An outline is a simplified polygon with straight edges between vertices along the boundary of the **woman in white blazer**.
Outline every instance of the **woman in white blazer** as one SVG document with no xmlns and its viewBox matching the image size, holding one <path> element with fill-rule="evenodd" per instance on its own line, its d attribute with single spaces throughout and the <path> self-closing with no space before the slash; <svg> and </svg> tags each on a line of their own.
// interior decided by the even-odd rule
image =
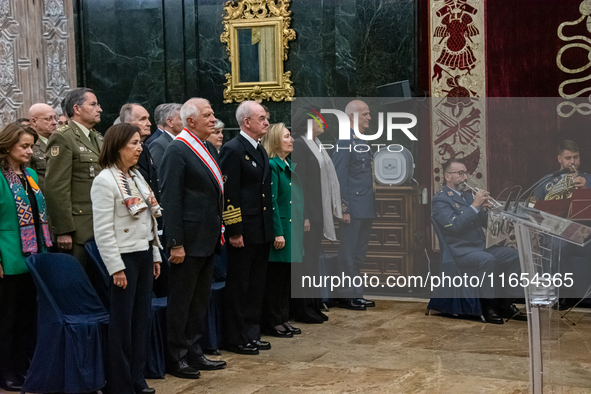
<svg viewBox="0 0 591 394">
<path fill-rule="evenodd" d="M 155 393 L 153 389 L 149 388 L 143 376 L 143 372 L 147 358 L 147 352 L 153 278 L 159 276 L 161 259 L 159 250 L 161 246 L 158 238 L 156 217 L 160 216 L 160 207 L 147 183 L 135 167 L 142 149 L 139 129 L 129 124 L 118 124 L 107 129 L 98 162 L 103 169 L 95 179 L 91 189 L 95 240 L 102 258 L 113 281 L 110 296 L 110 321 L 108 333 L 108 351 L 107 388 L 110 393 Z"/>
</svg>

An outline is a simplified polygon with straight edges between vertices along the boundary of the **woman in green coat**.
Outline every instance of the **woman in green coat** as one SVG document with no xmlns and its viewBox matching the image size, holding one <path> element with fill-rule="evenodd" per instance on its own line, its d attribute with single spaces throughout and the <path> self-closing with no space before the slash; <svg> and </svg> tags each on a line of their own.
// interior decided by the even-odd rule
<svg viewBox="0 0 591 394">
<path fill-rule="evenodd" d="M 20 391 L 28 368 L 28 361 L 32 354 L 31 346 L 34 342 L 36 330 L 36 288 L 25 264 L 25 260 L 29 255 L 43 252 L 51 246 L 44 198 L 37 184 L 37 174 L 26 165 L 33 153 L 33 146 L 39 136 L 31 129 L 11 122 L 0 133 L 0 314 L 0 388 L 9 391 Z"/>
<path fill-rule="evenodd" d="M 268 154 L 272 173 L 271 182 L 275 239 L 270 249 L 261 327 L 264 333 L 278 337 L 291 337 L 295 334 L 301 334 L 301 330 L 292 326 L 289 320 L 289 311 L 291 276 L 291 263 L 301 263 L 303 254 L 304 214 L 303 189 L 299 178 L 294 169 L 288 156 L 293 148 L 293 141 L 289 131 L 283 123 L 271 125 L 267 134 L 263 139 L 262 143 Z"/>
</svg>

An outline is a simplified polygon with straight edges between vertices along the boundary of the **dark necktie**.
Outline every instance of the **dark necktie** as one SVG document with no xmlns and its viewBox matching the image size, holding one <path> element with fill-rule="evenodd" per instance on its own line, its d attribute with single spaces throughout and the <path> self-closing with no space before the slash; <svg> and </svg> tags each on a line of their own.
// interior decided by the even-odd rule
<svg viewBox="0 0 591 394">
<path fill-rule="evenodd" d="M 90 141 L 93 146 L 96 150 L 98 152 L 100 152 L 100 147 L 96 136 L 96 132 L 92 131 L 90 131 L 89 136 Z"/>
</svg>

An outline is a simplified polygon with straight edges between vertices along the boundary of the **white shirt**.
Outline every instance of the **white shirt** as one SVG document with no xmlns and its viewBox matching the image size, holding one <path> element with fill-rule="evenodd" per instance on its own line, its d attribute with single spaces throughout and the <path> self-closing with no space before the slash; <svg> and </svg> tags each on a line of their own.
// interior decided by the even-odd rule
<svg viewBox="0 0 591 394">
<path fill-rule="evenodd" d="M 244 131 L 240 130 L 240 134 L 248 140 L 252 145 L 255 149 L 257 149 L 258 143 L 258 141 L 256 141 L 246 133 Z"/>
<path fill-rule="evenodd" d="M 47 145 L 48 142 L 48 138 L 46 138 L 40 134 L 38 134 L 38 136 L 39 140 L 40 140 Z"/>
<path fill-rule="evenodd" d="M 84 126 L 77 122 L 73 120 L 70 120 L 73 122 L 79 127 L 87 138 L 89 138 L 90 133 L 89 129 L 88 129 Z"/>
<path fill-rule="evenodd" d="M 163 132 L 167 133 L 172 139 L 173 141 L 176 137 L 175 135 L 171 133 L 166 130 L 163 130 Z"/>
</svg>

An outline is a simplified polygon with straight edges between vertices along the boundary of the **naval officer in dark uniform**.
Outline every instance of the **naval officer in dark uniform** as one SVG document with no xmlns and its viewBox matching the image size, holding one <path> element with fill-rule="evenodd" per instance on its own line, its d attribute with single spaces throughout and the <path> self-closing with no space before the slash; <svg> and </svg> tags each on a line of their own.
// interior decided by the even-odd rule
<svg viewBox="0 0 591 394">
<path fill-rule="evenodd" d="M 371 118 L 368 105 L 360 100 L 353 100 L 346 106 L 345 111 L 350 120 L 351 136 L 349 140 L 339 140 L 332 158 L 339 182 L 342 202 L 342 217 L 340 227 L 340 233 L 338 257 L 339 269 L 353 281 L 354 276 L 360 276 L 360 269 L 365 259 L 366 255 L 375 212 L 374 201 L 375 197 L 372 166 L 373 154 L 367 147 L 361 147 L 355 150 L 355 146 L 365 142 L 356 137 L 353 130 L 354 124 L 354 114 L 358 113 L 358 132 L 363 133 L 367 130 Z M 341 298 L 337 306 L 353 310 L 364 310 L 368 307 L 376 306 L 374 302 L 363 298 L 363 288 L 353 286 L 341 288 Z"/>
<path fill-rule="evenodd" d="M 260 340 L 260 322 L 270 244 L 274 238 L 271 187 L 271 174 L 268 155 L 258 141 L 267 131 L 269 124 L 265 111 L 261 105 L 254 101 L 246 101 L 241 103 L 236 112 L 236 117 L 241 129 L 239 134 L 223 146 L 220 152 L 220 165 L 224 179 L 224 200 L 225 206 L 223 216 L 225 227 L 225 238 L 228 242 L 228 263 L 225 293 L 225 332 L 226 350 L 241 354 L 258 354 L 260 350 L 270 349 L 270 343 Z"/>
<path fill-rule="evenodd" d="M 47 146 L 47 168 L 45 180 L 47 206 L 54 233 L 57 237 L 57 245 L 60 252 L 70 252 L 86 267 L 86 253 L 83 244 L 93 237 L 93 215 L 90 191 L 94 179 L 101 170 L 97 160 L 102 146 L 102 137 L 93 127 L 100 122 L 101 108 L 93 91 L 87 88 L 78 88 L 66 94 L 65 107 L 69 120 L 68 124 L 60 128 L 49 138 Z"/>
</svg>

